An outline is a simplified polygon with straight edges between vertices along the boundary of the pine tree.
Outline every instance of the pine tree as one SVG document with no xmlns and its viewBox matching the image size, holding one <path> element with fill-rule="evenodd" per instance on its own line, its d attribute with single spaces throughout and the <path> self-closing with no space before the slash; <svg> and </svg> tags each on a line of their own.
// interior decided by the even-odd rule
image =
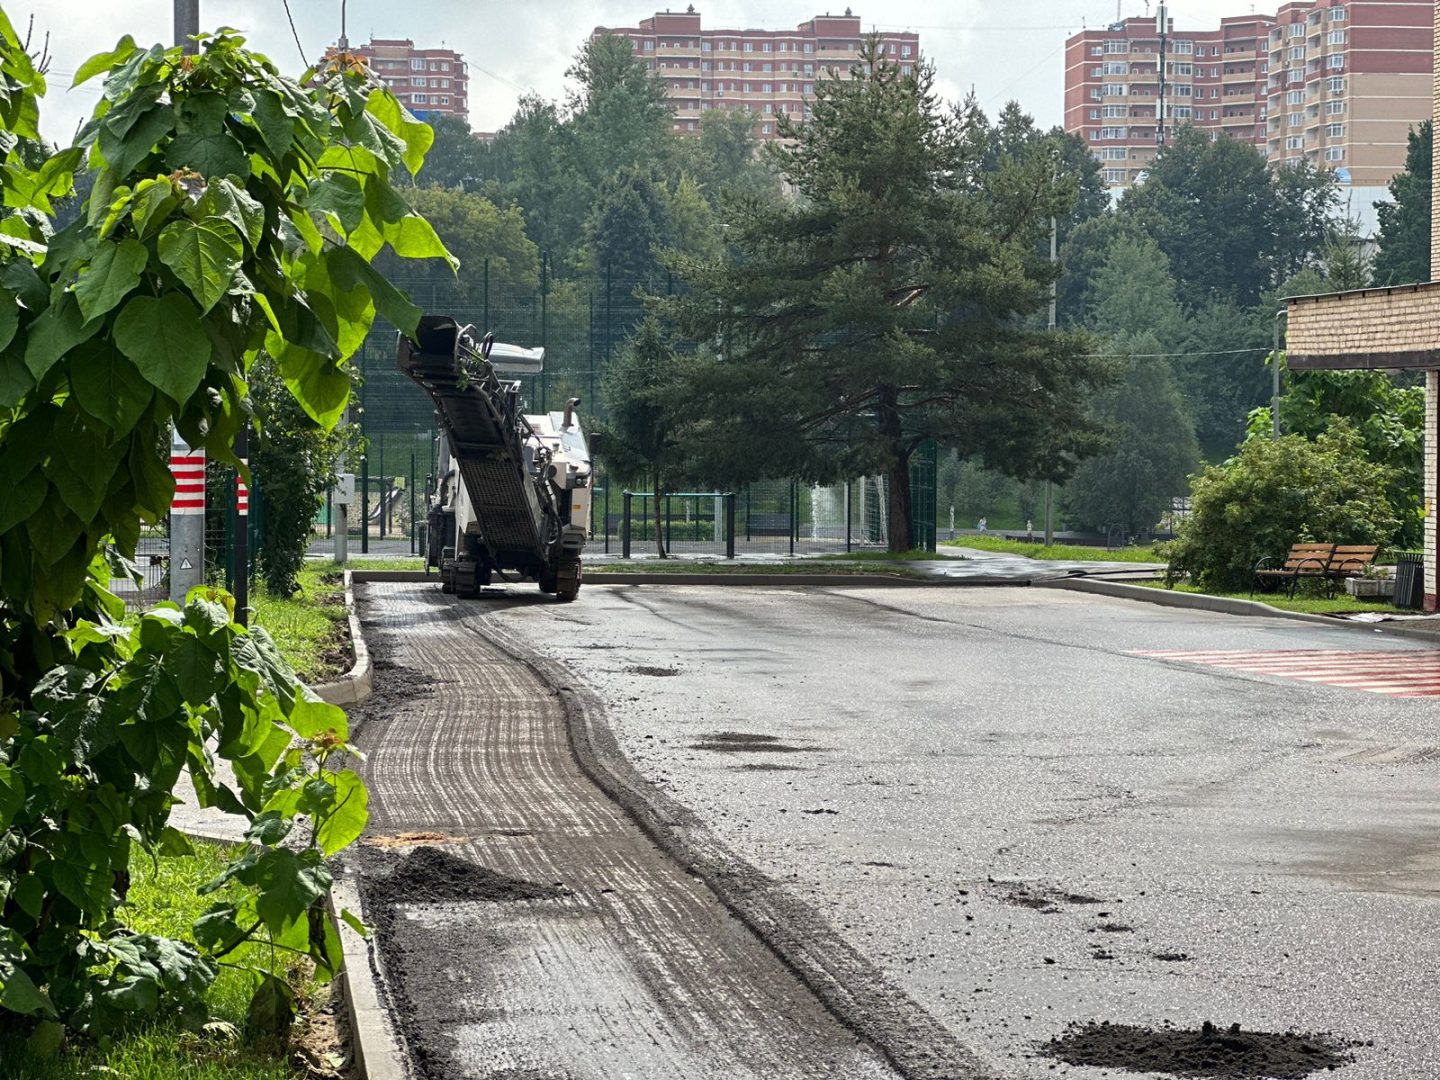
<svg viewBox="0 0 1440 1080">
<path fill-rule="evenodd" d="M 1373 278 L 1376 284 L 1384 286 L 1432 281 L 1431 258 L 1431 197 L 1433 126 L 1431 121 L 1426 121 L 1410 134 L 1405 170 L 1393 178 L 1389 186 L 1394 202 L 1376 203 L 1380 225 L 1378 248 L 1373 267 Z"/>
<path fill-rule="evenodd" d="M 912 548 L 909 462 L 921 442 L 932 439 L 1015 475 L 1065 478 L 1077 458 L 1095 449 L 1097 430 L 1084 409 L 1090 390 L 1109 376 L 1086 334 L 1035 331 L 1030 322 L 1046 305 L 1053 272 L 1042 250 L 1052 214 L 1063 217 L 1074 203 L 1075 187 L 1045 140 L 1023 140 L 1013 152 L 993 151 L 994 135 L 972 102 L 959 109 L 943 108 L 933 92 L 933 70 L 922 64 L 908 77 L 883 59 L 877 40 L 869 41 L 851 79 L 829 78 L 818 84 L 811 118 L 801 125 L 781 116 L 778 166 L 798 197 L 784 204 L 737 197 L 721 205 L 732 255 L 725 259 L 672 258 L 672 265 L 690 290 L 661 306 L 687 339 L 714 344 L 716 357 L 692 364 L 687 405 L 706 436 L 695 467 L 713 481 L 734 484 L 766 476 L 796 476 L 824 483 L 868 472 L 887 475 L 891 548 Z"/>
</svg>

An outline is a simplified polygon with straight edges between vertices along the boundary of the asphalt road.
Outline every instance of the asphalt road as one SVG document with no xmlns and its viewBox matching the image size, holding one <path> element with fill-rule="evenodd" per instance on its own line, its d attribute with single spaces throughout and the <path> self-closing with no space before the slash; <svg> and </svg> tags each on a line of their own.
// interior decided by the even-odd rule
<svg viewBox="0 0 1440 1080">
<path fill-rule="evenodd" d="M 728 845 L 801 897 L 1005 1077 L 1056 1076 L 1034 1049 L 1076 1020 L 1197 1026 L 1204 1020 L 1252 1029 L 1325 1031 L 1367 1041 L 1344 1074 L 1354 1080 L 1440 1076 L 1434 1004 L 1440 996 L 1440 705 L 1140 655 L 1162 650 L 1392 650 L 1418 647 L 1370 631 L 1212 614 L 1040 589 L 812 590 L 591 586 L 570 606 L 490 599 L 489 619 L 571 668 L 603 697 L 622 748 L 644 775 L 700 814 Z"/>
</svg>

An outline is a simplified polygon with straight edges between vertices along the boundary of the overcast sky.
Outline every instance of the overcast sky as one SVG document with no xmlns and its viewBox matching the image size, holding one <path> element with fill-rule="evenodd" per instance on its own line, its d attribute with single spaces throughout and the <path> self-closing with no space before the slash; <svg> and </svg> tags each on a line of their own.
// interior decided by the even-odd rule
<svg viewBox="0 0 1440 1080">
<path fill-rule="evenodd" d="M 412 38 L 417 44 L 442 45 L 460 51 L 471 66 L 471 123 L 478 130 L 495 130 L 509 119 L 520 94 L 529 88 L 550 99 L 564 95 L 564 72 L 578 46 L 595 25 L 632 25 L 655 10 L 640 0 L 348 0 L 348 31 L 353 43 L 375 37 Z M 955 99 L 973 87 L 988 113 L 1015 99 L 1044 126 L 1060 123 L 1064 40 L 1074 30 L 1105 25 L 1116 18 L 1116 0 L 859 0 L 853 5 L 868 27 L 918 30 L 922 49 L 936 64 L 942 93 Z M 51 92 L 43 106 L 43 126 L 51 139 L 66 139 L 99 98 L 99 81 L 68 91 L 74 69 L 88 56 L 110 48 L 126 32 L 143 45 L 171 39 L 172 0 L 13 0 L 5 5 L 19 31 L 34 14 L 37 42 L 48 30 L 52 57 Z M 301 71 L 301 53 L 290 31 L 283 0 L 200 0 L 202 27 L 234 26 L 289 74 Z M 846 0 L 707 0 L 697 4 L 707 27 L 790 28 L 816 14 L 843 12 Z M 339 34 L 341 0 L 289 0 L 305 57 L 315 59 Z M 1254 7 L 1246 1 L 1176 0 L 1170 7 L 1178 29 L 1210 27 L 1223 15 L 1248 14 Z M 1144 0 L 1121 0 L 1125 16 L 1145 14 Z"/>
</svg>

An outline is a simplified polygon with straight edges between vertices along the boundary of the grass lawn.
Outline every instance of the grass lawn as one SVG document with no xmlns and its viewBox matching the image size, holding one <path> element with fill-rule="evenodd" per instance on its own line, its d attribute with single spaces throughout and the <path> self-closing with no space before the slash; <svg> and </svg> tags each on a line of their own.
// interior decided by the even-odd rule
<svg viewBox="0 0 1440 1080">
<path fill-rule="evenodd" d="M 419 571 L 424 570 L 424 559 L 419 556 L 403 556 L 399 557 L 351 557 L 344 568 L 354 571 L 379 570 L 392 571 L 398 570 Z M 333 570 L 339 570 L 329 558 L 325 560 L 312 560 L 309 566 Z"/>
<path fill-rule="evenodd" d="M 1043 543 L 1029 543 L 988 536 L 968 536 L 961 539 L 945 542 L 946 546 L 967 547 L 982 550 L 1022 556 L 1036 559 L 1156 563 L 1165 562 L 1149 547 L 1128 547 L 1113 549 L 1095 547 L 1055 544 L 1047 548 Z"/>
<path fill-rule="evenodd" d="M 295 1080 L 299 1075 L 283 1050 L 252 1047 L 239 1037 L 197 1036 L 159 1018 L 124 1034 L 104 1051 L 78 1040 L 50 1059 L 36 1059 L 27 1053 L 23 1044 L 9 1044 L 0 1036 L 0 1077 L 30 1080 L 94 1080 L 113 1077 L 128 1080 Z M 137 930 L 188 938 L 193 922 L 215 898 L 196 896 L 197 887 L 216 877 L 228 860 L 224 848 L 196 841 L 194 856 L 160 858 L 157 870 L 148 857 L 138 852 L 131 866 L 132 880 L 124 919 Z M 253 984 L 247 973 L 222 968 L 208 998 L 212 1018 L 242 1029 Z M 246 945 L 235 955 L 242 960 L 246 949 L 259 947 Z M 317 990 L 312 984 L 302 992 L 308 996 Z"/>
<path fill-rule="evenodd" d="M 1207 593 L 1211 595 L 1229 598 L 1255 600 L 1283 610 L 1312 614 L 1344 614 L 1366 612 L 1386 612 L 1393 613 L 1397 610 L 1387 602 L 1377 602 L 1373 600 L 1360 600 L 1342 592 L 1333 599 L 1319 595 L 1298 593 L 1293 598 L 1281 593 L 1238 593 Z M 1176 584 L 1173 591 L 1199 594 L 1206 591 L 1192 585 Z M 1144 587 L 1165 588 L 1163 582 L 1134 582 Z"/>
<path fill-rule="evenodd" d="M 301 590 L 292 599 L 269 596 L 261 587 L 256 590 L 253 623 L 267 629 L 302 679 L 310 683 L 321 682 L 344 673 L 352 664 L 342 576 L 332 565 L 306 565 L 300 575 Z"/>
</svg>

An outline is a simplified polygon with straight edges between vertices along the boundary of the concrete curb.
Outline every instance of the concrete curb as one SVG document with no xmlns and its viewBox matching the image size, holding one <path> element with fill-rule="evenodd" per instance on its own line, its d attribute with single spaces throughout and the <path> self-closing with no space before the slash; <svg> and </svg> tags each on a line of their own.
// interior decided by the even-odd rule
<svg viewBox="0 0 1440 1080">
<path fill-rule="evenodd" d="M 1323 615 L 1283 610 L 1262 602 L 1192 593 L 1184 593 L 1084 578 L 1070 578 L 1036 583 L 1041 587 L 1088 593 L 1166 606 L 1241 616 L 1278 618 L 1334 628 L 1385 634 L 1440 643 L 1440 628 L 1412 627 L 1401 624 L 1358 623 Z"/>
<path fill-rule="evenodd" d="M 1022 587 L 1035 583 L 1029 580 L 992 576 L 975 576 L 962 579 L 942 577 L 914 578 L 882 573 L 840 574 L 799 574 L 733 573 L 711 574 L 659 573 L 607 573 L 603 571 L 587 571 L 583 580 L 587 585 L 618 585 L 792 587 L 934 587 L 1001 586 Z M 409 583 L 439 582 L 438 576 L 417 571 L 354 570 L 352 575 L 356 583 L 384 582 Z"/>
<path fill-rule="evenodd" d="M 736 854 L 715 836 L 695 812 L 646 780 L 624 754 L 609 726 L 605 706 L 598 696 L 560 663 L 538 655 L 490 619 L 482 616 L 470 624 L 499 650 L 530 669 L 553 690 L 564 708 L 572 750 L 583 771 L 686 871 L 701 879 L 735 917 L 744 923 L 846 1028 L 875 1047 L 906 1080 L 994 1080 L 999 1074 L 839 934 L 810 905 Z"/>
<path fill-rule="evenodd" d="M 355 603 L 353 587 L 355 582 L 366 580 L 347 569 L 344 574 L 344 595 L 355 662 L 351 669 L 338 679 L 311 687 L 321 699 L 335 705 L 357 704 L 370 694 L 373 678 L 373 665 L 363 635 Z"/>
<path fill-rule="evenodd" d="M 407 1056 L 402 1047 L 400 1037 L 383 1002 L 375 970 L 378 960 L 369 942 L 340 917 L 340 911 L 347 909 L 359 916 L 362 911 L 358 890 L 349 876 L 343 873 L 334 880 L 326 904 L 340 938 L 344 960 L 340 976 L 356 1075 L 363 1080 L 408 1080 Z"/>
</svg>

